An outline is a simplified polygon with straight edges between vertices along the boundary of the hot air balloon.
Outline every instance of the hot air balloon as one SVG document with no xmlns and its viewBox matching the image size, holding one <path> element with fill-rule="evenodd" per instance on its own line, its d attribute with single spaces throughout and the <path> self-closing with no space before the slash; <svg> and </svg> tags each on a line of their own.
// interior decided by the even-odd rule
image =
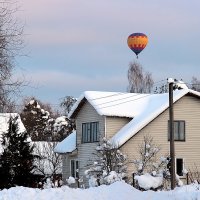
<svg viewBox="0 0 200 200">
<path fill-rule="evenodd" d="M 146 35 L 142 33 L 134 33 L 130 35 L 127 40 L 128 45 L 131 50 L 136 54 L 136 55 L 138 59 L 138 54 L 145 48 L 148 42 L 148 39 Z"/>
</svg>

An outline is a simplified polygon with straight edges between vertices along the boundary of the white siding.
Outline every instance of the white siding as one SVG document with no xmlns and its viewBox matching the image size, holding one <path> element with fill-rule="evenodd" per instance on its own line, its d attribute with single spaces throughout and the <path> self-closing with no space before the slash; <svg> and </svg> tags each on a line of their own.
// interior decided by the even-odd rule
<svg viewBox="0 0 200 200">
<path fill-rule="evenodd" d="M 87 168 L 88 163 L 93 159 L 92 153 L 95 152 L 95 149 L 98 143 L 99 142 L 91 143 L 81 143 L 82 131 L 82 123 L 93 122 L 99 122 L 99 126 L 100 136 L 104 136 L 105 130 L 104 131 L 105 125 L 104 117 L 99 115 L 93 107 L 87 102 L 82 106 L 82 107 L 78 113 L 77 117 L 76 115 L 76 119 L 77 139 L 78 156 L 79 164 L 79 173 L 80 177 L 82 176 L 87 187 L 87 181 L 84 173 Z"/>
</svg>

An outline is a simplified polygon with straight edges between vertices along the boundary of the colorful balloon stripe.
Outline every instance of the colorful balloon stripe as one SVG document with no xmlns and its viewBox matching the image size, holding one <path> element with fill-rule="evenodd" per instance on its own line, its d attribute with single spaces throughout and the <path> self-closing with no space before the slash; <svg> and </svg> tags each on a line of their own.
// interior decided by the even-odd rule
<svg viewBox="0 0 200 200">
<path fill-rule="evenodd" d="M 145 34 L 141 33 L 134 33 L 130 35 L 127 40 L 128 45 L 131 50 L 137 55 L 145 48 L 148 42 L 148 38 Z"/>
</svg>

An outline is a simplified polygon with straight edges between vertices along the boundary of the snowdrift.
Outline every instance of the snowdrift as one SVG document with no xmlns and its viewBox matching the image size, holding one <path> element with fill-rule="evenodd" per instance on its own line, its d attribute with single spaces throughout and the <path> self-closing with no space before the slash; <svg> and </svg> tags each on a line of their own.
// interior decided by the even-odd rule
<svg viewBox="0 0 200 200">
<path fill-rule="evenodd" d="M 59 188 L 54 188 L 46 189 L 42 190 L 22 187 L 16 187 L 0 191 L 0 200 L 47 200 L 45 199 L 52 200 L 133 200 L 150 200 L 148 199 L 155 200 L 172 200 L 170 199 L 183 200 L 200 199 L 200 185 L 195 184 L 187 186 L 184 186 L 180 188 L 176 188 L 175 190 L 166 192 L 155 192 L 151 191 L 143 192 L 137 190 L 131 186 L 123 182 L 116 182 L 109 186 L 104 185 L 99 187 L 86 189 L 73 189 L 66 186 Z"/>
</svg>

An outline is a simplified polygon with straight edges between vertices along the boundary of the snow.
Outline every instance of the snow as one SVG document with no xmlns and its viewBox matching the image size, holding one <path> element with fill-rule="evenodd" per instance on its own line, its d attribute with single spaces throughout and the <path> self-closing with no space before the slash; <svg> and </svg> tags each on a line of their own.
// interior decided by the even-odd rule
<svg viewBox="0 0 200 200">
<path fill-rule="evenodd" d="M 71 113 L 70 111 L 69 116 L 70 118 L 73 113 L 78 107 L 81 102 L 86 98 L 88 101 L 95 109 L 99 115 L 111 116 L 126 117 L 133 118 L 139 111 L 140 113 L 140 107 L 141 109 L 144 102 L 145 104 L 145 97 L 149 96 L 151 94 L 143 94 L 129 93 L 109 92 L 89 91 L 85 91 L 79 98 L 75 104 L 72 108 Z M 140 98 L 140 101 L 136 101 L 139 100 Z M 137 104 L 134 103 L 137 102 Z"/>
<path fill-rule="evenodd" d="M 76 183 L 76 182 L 75 178 L 70 176 L 67 180 L 66 178 L 67 183 L 70 185 Z"/>
<path fill-rule="evenodd" d="M 54 149 L 54 152 L 59 153 L 68 153 L 73 152 L 76 148 L 76 131 L 73 132 L 62 141 L 58 143 Z"/>
<path fill-rule="evenodd" d="M 146 190 L 148 190 L 152 188 L 155 189 L 162 185 L 163 183 L 163 177 L 156 177 L 149 175 L 151 174 L 146 173 L 146 174 L 138 176 L 135 176 L 135 180 L 137 180 L 140 187 Z"/>
<path fill-rule="evenodd" d="M 142 192 L 123 182 L 116 182 L 109 186 L 103 185 L 99 187 L 84 189 L 74 189 L 67 187 L 69 186 L 64 186 L 60 188 L 50 188 L 41 190 L 39 189 L 35 189 L 23 187 L 14 187 L 9 189 L 5 189 L 0 192 L 0 200 L 28 200 L 26 199 L 33 200 L 42 200 L 46 199 L 53 200 L 61 200 L 65 199 L 70 200 L 125 200 L 170 200 L 174 199 L 179 200 L 183 200 L 200 199 L 200 185 L 194 184 L 177 188 L 172 191 L 158 191 L 160 192 L 148 191 Z"/>
</svg>

